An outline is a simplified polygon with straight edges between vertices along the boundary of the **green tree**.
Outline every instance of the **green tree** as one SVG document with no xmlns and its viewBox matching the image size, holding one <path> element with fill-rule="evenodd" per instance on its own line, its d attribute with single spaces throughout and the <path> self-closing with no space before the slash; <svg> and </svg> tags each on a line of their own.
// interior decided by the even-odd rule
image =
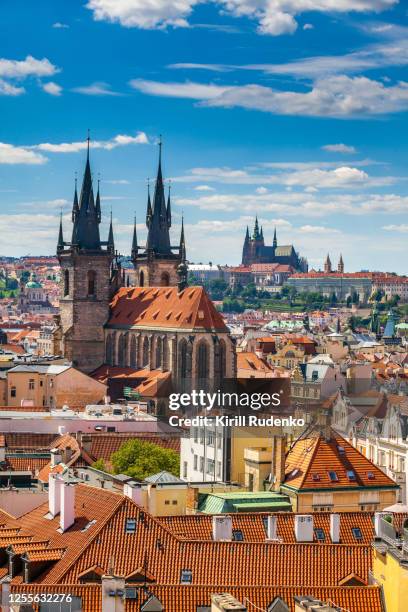
<svg viewBox="0 0 408 612">
<path fill-rule="evenodd" d="M 96 469 L 101 471 L 108 472 L 104 459 L 100 458 L 92 464 L 92 467 Z"/>
<path fill-rule="evenodd" d="M 173 450 L 161 447 L 150 442 L 144 442 L 135 438 L 123 444 L 111 457 L 111 461 L 114 473 L 123 473 L 139 480 L 143 480 L 147 477 L 164 470 L 169 472 L 176 476 L 179 476 L 180 462 L 179 454 Z"/>
<path fill-rule="evenodd" d="M 220 278 L 218 279 L 212 279 L 209 283 L 209 290 L 213 299 L 218 300 L 222 300 L 224 296 L 228 286 L 226 282 L 222 279 Z"/>
</svg>

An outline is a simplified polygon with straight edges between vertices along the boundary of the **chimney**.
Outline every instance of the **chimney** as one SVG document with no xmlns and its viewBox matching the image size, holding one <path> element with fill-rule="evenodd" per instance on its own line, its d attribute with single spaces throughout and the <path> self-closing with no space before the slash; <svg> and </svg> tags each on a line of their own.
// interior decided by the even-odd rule
<svg viewBox="0 0 408 612">
<path fill-rule="evenodd" d="M 274 487 L 275 491 L 279 490 L 280 486 L 284 481 L 285 477 L 286 447 L 286 436 L 282 435 L 278 435 L 272 437 L 272 451 L 273 455 L 272 462 L 273 469 Z"/>
<path fill-rule="evenodd" d="M 340 541 L 340 514 L 339 514 L 334 513 L 330 514 L 330 534 L 332 542 L 333 543 L 339 543 Z"/>
<path fill-rule="evenodd" d="M 305 596 L 294 596 L 295 608 L 295 612 L 338 612 L 341 608 L 334 607 L 329 603 L 325 603 L 313 597 L 305 595 Z"/>
<path fill-rule="evenodd" d="M 213 534 L 213 541 L 232 541 L 232 518 L 229 516 L 213 516 L 213 526 L 212 530 Z"/>
<path fill-rule="evenodd" d="M 144 506 L 143 501 L 143 497 L 142 484 L 134 482 L 129 482 L 124 484 L 123 489 L 123 494 L 137 504 L 142 507 Z"/>
<path fill-rule="evenodd" d="M 64 532 L 70 528 L 74 524 L 75 520 L 75 484 L 63 481 L 61 488 L 61 499 L 60 522 L 60 527 L 62 532 Z"/>
<path fill-rule="evenodd" d="M 269 515 L 267 518 L 267 540 L 276 541 L 278 540 L 277 533 L 277 515 Z"/>
<path fill-rule="evenodd" d="M 89 434 L 81 434 L 79 442 L 81 449 L 83 449 L 86 453 L 90 453 L 91 452 L 92 438 Z"/>
<path fill-rule="evenodd" d="M 60 513 L 61 501 L 61 486 L 63 482 L 58 475 L 50 474 L 49 477 L 48 495 L 49 501 L 49 513 L 54 517 Z"/>
<path fill-rule="evenodd" d="M 295 515 L 295 536 L 297 542 L 313 542 L 313 515 Z"/>
<path fill-rule="evenodd" d="M 54 467 L 60 463 L 61 463 L 62 459 L 61 453 L 59 449 L 55 448 L 53 450 L 52 448 L 50 452 L 51 456 L 51 467 Z"/>
<path fill-rule="evenodd" d="M 124 612 L 125 608 L 125 579 L 123 578 L 109 575 L 105 575 L 101 577 L 102 599 L 102 612 Z"/>
<path fill-rule="evenodd" d="M 227 593 L 221 594 L 215 594 L 211 596 L 211 612 L 247 612 L 247 608 L 233 596 Z"/>
</svg>

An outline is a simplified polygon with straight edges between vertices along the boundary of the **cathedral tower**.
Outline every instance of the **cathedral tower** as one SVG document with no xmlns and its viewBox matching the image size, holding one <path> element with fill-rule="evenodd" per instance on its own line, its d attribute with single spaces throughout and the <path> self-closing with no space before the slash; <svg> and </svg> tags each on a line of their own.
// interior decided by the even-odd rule
<svg viewBox="0 0 408 612">
<path fill-rule="evenodd" d="M 60 342 L 60 352 L 79 369 L 85 372 L 91 372 L 104 362 L 104 325 L 108 319 L 110 301 L 113 294 L 120 286 L 120 268 L 116 261 L 112 223 L 111 217 L 108 240 L 104 242 L 100 238 L 99 226 L 101 221 L 101 211 L 99 187 L 95 199 L 93 188 L 89 154 L 89 136 L 88 139 L 88 152 L 80 197 L 78 201 L 76 182 L 72 212 L 73 225 L 71 242 L 64 242 L 61 218 L 57 248 L 57 256 L 61 266 L 59 326 L 55 333 Z"/>
<path fill-rule="evenodd" d="M 162 142 L 159 141 L 159 158 L 157 175 L 152 204 L 150 193 L 150 186 L 148 186 L 148 193 L 146 217 L 146 224 L 148 231 L 145 250 L 138 246 L 135 225 L 132 244 L 132 259 L 136 272 L 137 286 L 176 286 L 179 281 L 177 270 L 181 262 L 185 260 L 185 252 L 184 231 L 183 227 L 179 245 L 172 247 L 169 232 L 172 223 L 170 189 L 169 190 L 166 204 L 161 164 Z"/>
</svg>

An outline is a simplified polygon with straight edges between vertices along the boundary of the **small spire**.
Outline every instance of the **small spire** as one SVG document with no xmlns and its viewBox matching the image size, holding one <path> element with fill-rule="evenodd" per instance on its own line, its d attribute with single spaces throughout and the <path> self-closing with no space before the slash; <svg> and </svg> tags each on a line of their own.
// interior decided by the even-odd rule
<svg viewBox="0 0 408 612">
<path fill-rule="evenodd" d="M 148 195 L 147 209 L 146 216 L 146 225 L 148 229 L 150 227 L 153 215 L 150 192 L 150 180 L 149 178 L 147 179 Z"/>
<path fill-rule="evenodd" d="M 90 130 L 88 127 L 87 136 L 87 159 L 89 162 L 90 145 Z"/>
<path fill-rule="evenodd" d="M 101 212 L 100 193 L 100 176 L 98 173 L 97 190 L 96 203 L 95 203 L 97 218 L 98 223 L 102 222 L 101 221 Z"/>
<path fill-rule="evenodd" d="M 261 225 L 260 234 L 260 239 L 262 240 L 264 239 L 263 232 L 263 228 Z"/>
<path fill-rule="evenodd" d="M 169 181 L 168 192 L 167 206 L 166 210 L 167 224 L 170 229 L 172 223 L 171 214 L 171 201 L 170 197 L 171 189 L 171 181 Z"/>
<path fill-rule="evenodd" d="M 276 248 L 277 246 L 277 237 L 276 226 L 274 229 L 273 246 L 274 247 Z"/>
<path fill-rule="evenodd" d="M 132 243 L 131 256 L 134 261 L 137 257 L 138 253 L 137 234 L 137 225 L 136 216 L 135 214 L 134 221 L 134 225 Z"/>
<path fill-rule="evenodd" d="M 112 212 L 112 208 L 111 207 L 110 218 L 110 223 L 107 246 L 109 251 L 113 253 L 115 249 L 114 245 L 113 226 Z"/>
<path fill-rule="evenodd" d="M 256 214 L 256 216 L 254 228 L 254 232 L 253 236 L 254 240 L 258 240 L 259 238 L 259 227 L 258 218 Z"/>
<path fill-rule="evenodd" d="M 179 252 L 182 263 L 186 261 L 186 248 L 185 244 L 184 223 L 184 217 L 182 214 L 182 222 L 181 226 L 180 243 Z"/>
<path fill-rule="evenodd" d="M 78 196 L 77 191 L 77 172 L 75 172 L 75 182 L 74 197 L 72 213 L 72 222 L 75 223 L 77 217 L 79 212 Z"/>
<path fill-rule="evenodd" d="M 60 252 L 64 249 L 64 247 L 63 230 L 62 225 L 62 210 L 61 208 L 60 217 L 59 234 L 58 238 L 57 249 L 58 254 Z"/>
</svg>

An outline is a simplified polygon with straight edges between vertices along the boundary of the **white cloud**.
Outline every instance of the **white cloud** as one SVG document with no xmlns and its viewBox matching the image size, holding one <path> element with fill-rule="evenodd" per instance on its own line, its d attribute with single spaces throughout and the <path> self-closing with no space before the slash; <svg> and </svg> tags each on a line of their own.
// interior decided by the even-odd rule
<svg viewBox="0 0 408 612">
<path fill-rule="evenodd" d="M 31 76 L 44 77 L 53 75 L 60 70 L 55 66 L 46 58 L 39 60 L 31 56 L 27 56 L 24 60 L 12 60 L 0 58 L 0 77 L 13 78 L 25 78 Z"/>
<path fill-rule="evenodd" d="M 408 197 L 401 196 L 396 194 L 367 194 L 369 195 L 347 193 L 343 194 L 311 193 L 291 191 L 283 191 L 264 194 L 247 194 L 237 193 L 204 195 L 197 197 L 191 197 L 175 198 L 176 206 L 187 207 L 191 206 L 203 210 L 231 212 L 237 215 L 237 210 L 253 214 L 260 210 L 265 214 L 269 213 L 306 218 L 339 215 L 361 216 L 379 214 L 408 214 Z"/>
<path fill-rule="evenodd" d="M 95 82 L 87 86 L 76 87 L 71 91 L 85 95 L 96 96 L 120 96 L 124 94 L 110 90 L 110 85 L 104 82 Z"/>
<path fill-rule="evenodd" d="M 149 142 L 148 138 L 145 132 L 138 132 L 136 136 L 128 135 L 118 135 L 109 140 L 101 141 L 95 140 L 91 140 L 90 147 L 94 149 L 100 149 L 111 150 L 121 146 L 124 146 L 132 144 L 148 144 Z M 73 153 L 78 152 L 87 148 L 87 141 L 75 141 L 77 142 L 52 143 L 41 143 L 36 145 L 32 145 L 30 148 L 53 153 Z"/>
<path fill-rule="evenodd" d="M 42 89 L 47 93 L 53 96 L 60 96 L 62 91 L 62 87 L 56 83 L 51 81 L 46 83 L 42 84 Z"/>
<path fill-rule="evenodd" d="M 341 232 L 337 229 L 324 227 L 324 226 L 305 225 L 300 227 L 300 230 L 305 233 L 310 234 L 332 234 L 334 233 L 337 234 Z"/>
<path fill-rule="evenodd" d="M 303 26 L 303 30 L 310 30 L 314 29 L 314 25 L 310 23 L 305 23 Z"/>
<path fill-rule="evenodd" d="M 377 115 L 403 111 L 408 108 L 408 83 L 402 82 L 386 87 L 383 82 L 371 80 L 365 77 L 349 77 L 345 75 L 340 75 L 317 80 L 307 92 L 279 90 L 255 84 L 239 86 L 225 86 L 190 82 L 182 83 L 167 83 L 137 80 L 131 82 L 132 86 L 144 93 L 157 96 L 185 98 L 198 100 L 202 106 L 231 108 L 237 107 L 283 115 L 322 116 L 342 118 Z"/>
<path fill-rule="evenodd" d="M 129 185 L 130 183 L 131 182 L 125 179 L 115 179 L 113 180 L 103 180 L 104 183 L 116 185 Z"/>
<path fill-rule="evenodd" d="M 193 188 L 197 191 L 214 191 L 214 188 L 208 185 L 198 185 Z"/>
<path fill-rule="evenodd" d="M 51 26 L 55 29 L 68 29 L 69 27 L 69 25 L 61 22 L 56 22 Z"/>
<path fill-rule="evenodd" d="M 396 232 L 403 233 L 408 233 L 408 224 L 401 224 L 399 225 L 391 225 L 383 226 L 382 228 L 383 230 Z"/>
<path fill-rule="evenodd" d="M 251 172 L 247 169 L 233 169 L 226 167 L 205 167 L 192 168 L 188 174 L 172 178 L 176 182 L 207 182 L 246 185 L 259 185 L 256 192 L 261 195 L 268 192 L 264 185 L 282 185 L 289 189 L 295 187 L 305 187 L 314 190 L 318 188 L 328 189 L 363 188 L 388 185 L 396 181 L 395 177 L 388 176 L 370 176 L 364 171 L 356 167 L 338 165 L 332 169 L 325 169 L 307 164 L 298 164 L 299 168 L 288 165 L 287 171 L 277 171 L 273 164 L 264 164 L 260 167 L 253 167 Z M 269 173 L 264 172 L 270 165 L 273 171 Z M 282 165 L 278 164 L 277 169 Z"/>
<path fill-rule="evenodd" d="M 316 11 L 326 13 L 341 13 L 353 11 L 365 13 L 385 10 L 398 3 L 398 0 L 211 0 L 222 10 L 226 11 L 236 17 L 245 17 L 256 20 L 258 24 L 258 31 L 262 34 L 280 35 L 294 32 L 298 26 L 295 17 L 305 12 Z M 182 27 L 188 26 L 187 19 L 197 4 L 210 4 L 210 0 L 154 0 L 147 2 L 143 0 L 88 0 L 86 7 L 93 11 L 94 19 L 120 23 L 122 26 L 148 29 L 155 28 L 162 28 L 167 26 Z"/>
<path fill-rule="evenodd" d="M 40 165 L 48 162 L 47 158 L 40 154 L 32 151 L 24 147 L 17 147 L 10 144 L 0 142 L 0 164 L 10 164 Z"/>
<path fill-rule="evenodd" d="M 348 154 L 352 154 L 357 152 L 356 148 L 353 146 L 346 145 L 342 143 L 338 143 L 340 144 L 330 144 L 322 146 L 322 149 L 329 152 L 341 153 Z"/>
<path fill-rule="evenodd" d="M 0 95 L 12 96 L 16 96 L 21 95 L 25 93 L 25 89 L 22 87 L 17 87 L 0 78 Z"/>
<path fill-rule="evenodd" d="M 187 27 L 188 24 L 186 19 L 190 14 L 193 8 L 200 0 L 152 0 L 148 2 L 145 0 L 89 0 L 86 7 L 93 11 L 94 20 L 104 20 L 112 22 L 117 22 L 126 27 L 136 27 L 146 29 L 159 28 L 168 26 L 181 27 Z"/>
<path fill-rule="evenodd" d="M 222 93 L 227 91 L 229 87 L 222 87 L 218 85 L 193 83 L 195 82 L 175 83 L 170 82 L 166 83 L 136 79 L 129 82 L 130 86 L 139 91 L 150 95 L 172 97 L 193 99 L 200 100 L 207 100 L 218 97 Z"/>
</svg>

